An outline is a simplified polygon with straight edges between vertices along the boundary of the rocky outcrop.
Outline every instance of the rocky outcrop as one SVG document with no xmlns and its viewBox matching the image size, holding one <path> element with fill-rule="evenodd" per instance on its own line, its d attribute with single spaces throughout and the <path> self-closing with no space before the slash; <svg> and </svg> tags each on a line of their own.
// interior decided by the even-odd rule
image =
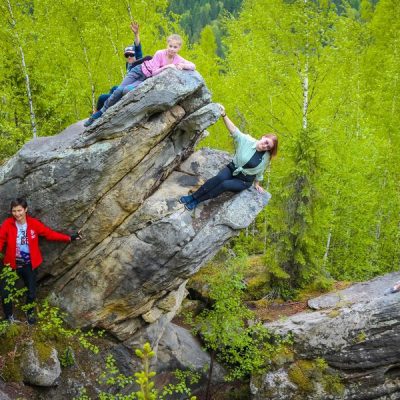
<svg viewBox="0 0 400 400">
<path fill-rule="evenodd" d="M 253 378 L 251 387 L 254 399 L 278 399 L 282 400 L 297 399 L 321 400 L 328 399 L 360 400 L 379 399 L 400 399 L 400 294 L 384 295 L 385 290 L 400 279 L 400 273 L 394 273 L 367 282 L 354 285 L 347 289 L 319 297 L 309 301 L 309 307 L 317 311 L 300 313 L 285 320 L 265 325 L 274 332 L 284 335 L 289 333 L 293 334 L 294 356 L 263 376 Z"/>
<path fill-rule="evenodd" d="M 168 70 L 147 81 L 130 93 L 86 131 L 80 121 L 56 136 L 38 138 L 28 143 L 0 169 L 0 196 L 4 205 L 16 195 L 28 197 L 31 213 L 56 230 L 71 231 L 82 229 L 84 240 L 66 245 L 59 243 L 42 243 L 45 261 L 39 270 L 42 284 L 51 295 L 52 302 L 66 311 L 71 325 L 81 327 L 96 327 L 105 329 L 131 347 L 145 340 L 149 340 L 155 348 L 165 327 L 173 317 L 185 294 L 185 281 L 194 273 L 231 237 L 251 222 L 268 201 L 268 195 L 261 196 L 253 190 L 246 191 L 237 196 L 227 195 L 200 207 L 193 213 L 186 212 L 177 199 L 189 190 L 214 174 L 229 158 L 225 153 L 203 150 L 191 155 L 194 147 L 207 127 L 219 119 L 219 107 L 213 103 L 201 77 L 197 72 Z"/>
</svg>

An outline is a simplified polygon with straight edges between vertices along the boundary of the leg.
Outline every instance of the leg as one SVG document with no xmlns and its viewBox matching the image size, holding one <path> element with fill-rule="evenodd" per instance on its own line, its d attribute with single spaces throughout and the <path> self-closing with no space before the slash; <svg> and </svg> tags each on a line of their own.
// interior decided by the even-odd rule
<svg viewBox="0 0 400 400">
<path fill-rule="evenodd" d="M 138 80 L 143 80 L 147 78 L 142 79 L 144 75 L 141 70 L 141 66 L 139 65 L 130 70 L 120 85 L 113 92 L 109 98 L 105 102 L 102 108 L 94 113 L 92 115 L 84 124 L 85 128 L 86 127 L 90 126 L 94 121 L 102 116 L 107 109 L 117 103 L 121 99 L 124 94 L 123 91 L 124 87 L 130 85 L 134 84 Z"/>
<path fill-rule="evenodd" d="M 26 300 L 26 305 L 30 307 L 27 312 L 28 315 L 34 312 L 33 308 L 34 308 L 33 304 L 36 299 L 36 270 L 33 270 L 30 264 L 22 268 L 18 269 L 17 268 L 17 272 L 24 282 L 24 283 L 28 290 Z"/>
<path fill-rule="evenodd" d="M 227 191 L 237 193 L 242 191 L 250 187 L 252 183 L 250 182 L 246 182 L 240 179 L 234 178 L 233 179 L 225 180 L 218 185 L 213 188 L 206 193 L 196 199 L 200 202 L 210 199 L 214 198 Z"/>
<path fill-rule="evenodd" d="M 0 279 L 0 294 L 2 301 L 2 305 L 4 314 L 6 319 L 10 318 L 12 316 L 13 312 L 13 305 L 11 301 L 6 302 L 5 300 L 8 298 L 9 294 L 8 290 L 6 288 L 6 283 L 4 279 Z"/>
<path fill-rule="evenodd" d="M 215 187 L 217 187 L 222 182 L 226 180 L 232 179 L 232 174 L 231 170 L 227 167 L 225 167 L 215 176 L 206 181 L 194 194 L 193 192 L 193 198 L 198 200 L 199 199 Z"/>
<path fill-rule="evenodd" d="M 98 99 L 97 101 L 96 108 L 97 111 L 101 109 L 104 105 L 105 101 L 112 95 L 110 94 L 101 94 Z"/>
<path fill-rule="evenodd" d="M 103 106 L 100 110 L 102 114 L 110 107 L 117 103 L 122 97 L 123 95 L 123 86 L 119 86 L 113 93 L 113 94 L 108 97 L 105 102 Z"/>
<path fill-rule="evenodd" d="M 144 80 L 147 79 L 142 72 L 140 65 L 130 70 L 124 79 L 118 87 L 118 88 L 114 90 L 110 98 L 108 98 L 101 110 L 103 114 L 109 107 L 115 104 L 121 99 L 123 95 L 127 93 L 124 89 L 129 86 L 135 87 Z"/>
<path fill-rule="evenodd" d="M 124 87 L 123 91 L 123 95 L 127 94 L 130 91 L 134 89 L 142 83 L 146 78 L 142 79 L 139 79 L 137 80 L 133 83 Z"/>
</svg>

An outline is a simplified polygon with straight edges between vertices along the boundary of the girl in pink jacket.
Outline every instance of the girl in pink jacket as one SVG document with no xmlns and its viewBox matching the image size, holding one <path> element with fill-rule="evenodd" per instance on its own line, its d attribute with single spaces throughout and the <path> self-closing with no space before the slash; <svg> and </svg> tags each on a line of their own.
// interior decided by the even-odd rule
<svg viewBox="0 0 400 400">
<path fill-rule="evenodd" d="M 180 70 L 195 70 L 195 65 L 178 55 L 178 53 L 182 46 L 182 38 L 176 34 L 168 36 L 166 49 L 157 51 L 152 59 L 144 62 L 130 70 L 120 85 L 106 101 L 102 109 L 94 113 L 84 124 L 86 126 L 90 126 L 96 119 L 100 118 L 107 109 L 119 101 L 122 97 L 124 95 L 138 86 L 142 82 L 148 78 L 155 75 L 168 68 L 172 68 Z"/>
</svg>

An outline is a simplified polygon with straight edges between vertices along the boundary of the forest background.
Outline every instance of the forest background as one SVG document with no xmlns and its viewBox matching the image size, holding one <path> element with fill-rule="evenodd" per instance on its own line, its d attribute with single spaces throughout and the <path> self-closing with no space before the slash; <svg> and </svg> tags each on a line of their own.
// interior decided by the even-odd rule
<svg viewBox="0 0 400 400">
<path fill-rule="evenodd" d="M 400 200 L 399 191 L 400 159 L 399 110 L 400 40 L 400 2 L 396 0 L 224 0 L 216 1 L 194 0 L 89 0 L 82 2 L 75 0 L 0 0 L 1 22 L 0 29 L 0 157 L 3 162 L 35 135 L 46 136 L 56 134 L 72 123 L 89 116 L 99 95 L 121 81 L 125 72 L 123 48 L 134 41 L 128 24 L 134 19 L 139 22 L 144 55 L 165 47 L 166 36 L 175 31 L 187 39 L 181 55 L 195 63 L 213 94 L 213 100 L 224 104 L 231 119 L 244 131 L 256 136 L 273 131 L 279 135 L 279 154 L 265 175 L 265 187 L 272 193 L 272 200 L 252 226 L 233 243 L 235 250 L 248 255 L 259 254 L 277 293 L 290 296 L 294 289 L 312 284 L 317 287 L 326 287 L 334 280 L 362 280 L 400 268 Z M 232 151 L 232 144 L 224 125 L 220 122 L 210 129 L 211 134 L 201 145 Z"/>
</svg>

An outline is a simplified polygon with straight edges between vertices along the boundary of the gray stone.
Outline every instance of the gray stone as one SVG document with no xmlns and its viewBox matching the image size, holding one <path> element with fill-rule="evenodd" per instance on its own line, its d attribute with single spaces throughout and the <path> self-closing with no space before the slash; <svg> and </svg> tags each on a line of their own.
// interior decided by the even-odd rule
<svg viewBox="0 0 400 400">
<path fill-rule="evenodd" d="M 335 395 L 315 386 L 315 391 L 306 395 L 303 399 L 331 399 L 360 400 L 384 398 L 400 398 L 400 293 L 384 296 L 384 291 L 400 278 L 400 273 L 393 273 L 361 284 L 357 284 L 344 290 L 322 296 L 309 302 L 319 311 L 299 313 L 284 320 L 265 324 L 267 328 L 280 335 L 292 334 L 294 342 L 295 358 L 306 360 L 324 359 L 328 364 L 331 374 L 339 376 L 343 386 L 343 393 Z M 255 399 L 279 398 L 283 400 L 297 399 L 300 391 L 294 391 L 282 397 L 278 390 L 271 392 L 271 385 L 266 383 L 268 375 L 260 380 L 254 379 L 252 383 Z M 286 368 L 290 368 L 291 364 L 287 363 Z"/>
<path fill-rule="evenodd" d="M 20 364 L 24 382 L 32 385 L 48 387 L 49 386 L 53 386 L 57 384 L 57 380 L 61 373 L 61 367 L 58 358 L 57 350 L 53 348 L 49 358 L 45 360 L 40 360 L 34 345 L 33 341 L 28 341 L 22 351 Z"/>
<path fill-rule="evenodd" d="M 157 355 L 157 370 L 161 372 L 165 370 L 181 369 L 185 370 L 190 369 L 201 373 L 205 375 L 210 363 L 210 355 L 204 351 L 196 338 L 186 329 L 177 325 L 170 323 L 167 327 L 163 336 L 159 343 Z M 212 379 L 214 383 L 223 382 L 226 372 L 221 365 L 215 362 L 213 369 L 213 374 Z"/>
</svg>

